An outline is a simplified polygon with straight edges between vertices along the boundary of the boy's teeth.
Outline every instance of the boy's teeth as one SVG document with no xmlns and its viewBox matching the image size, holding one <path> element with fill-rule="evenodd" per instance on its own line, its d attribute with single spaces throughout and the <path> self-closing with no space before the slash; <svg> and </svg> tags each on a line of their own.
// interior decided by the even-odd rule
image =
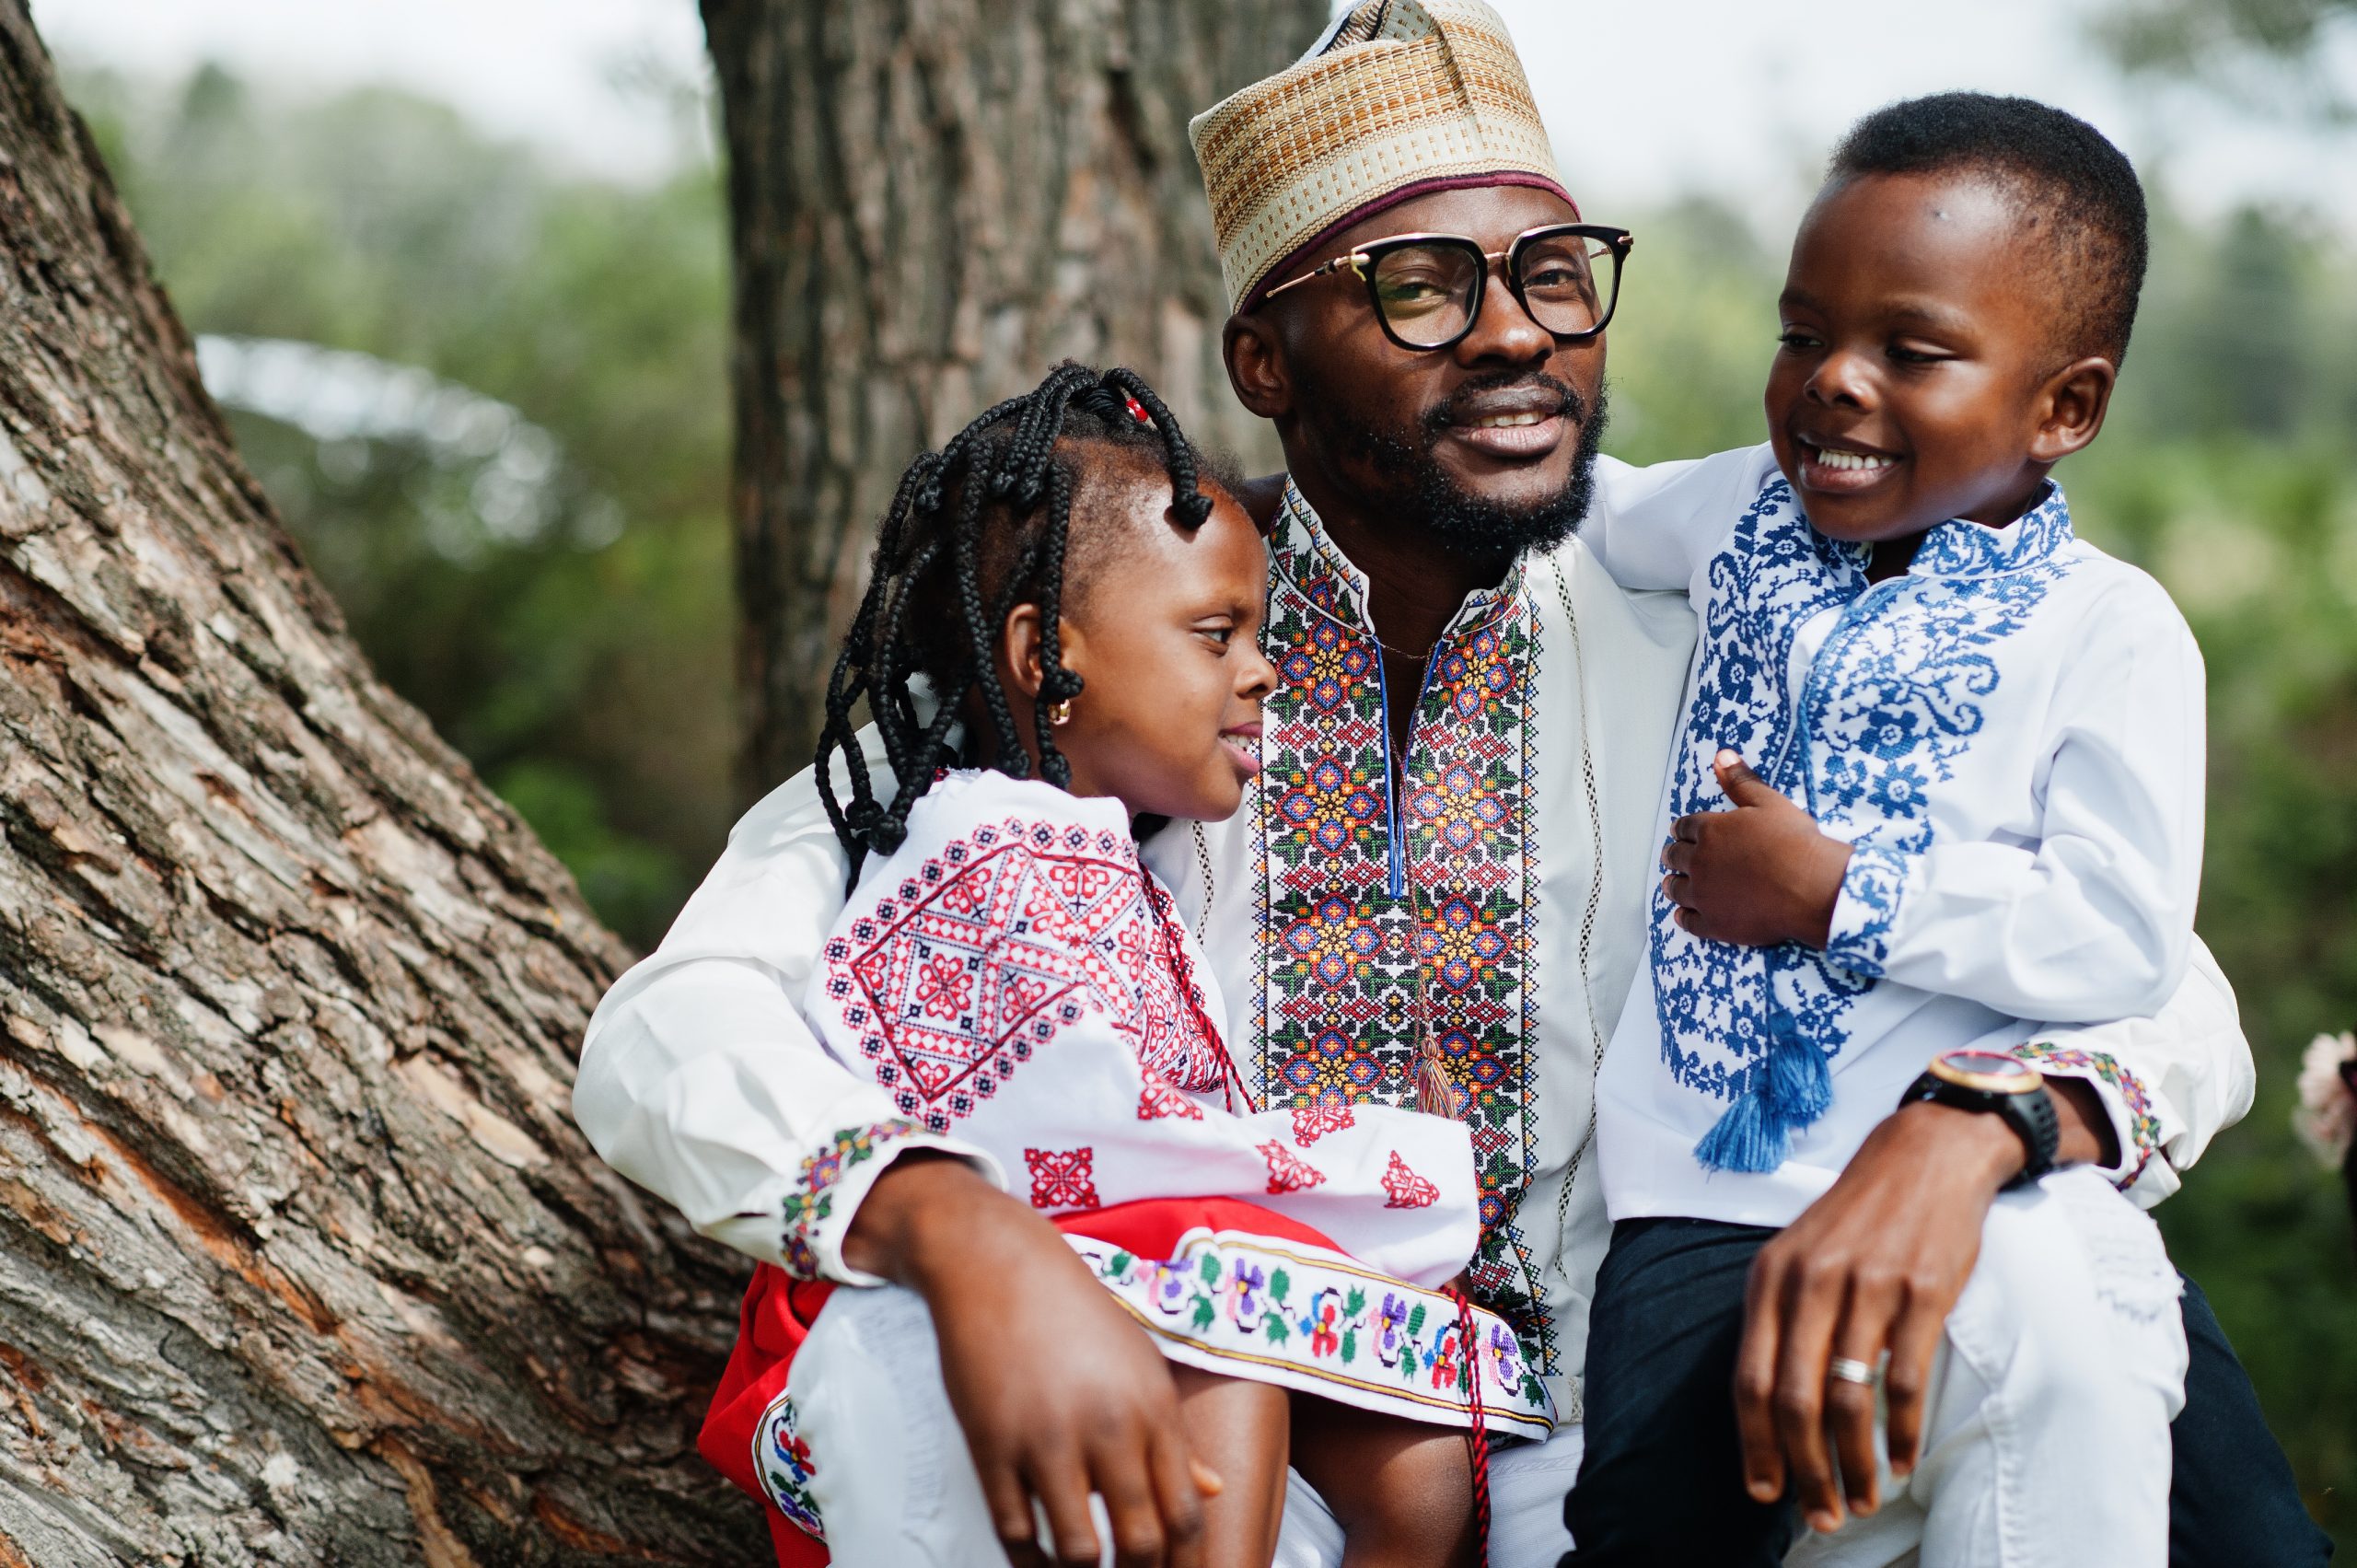
<svg viewBox="0 0 2357 1568">
<path fill-rule="evenodd" d="M 1543 422 L 1549 415 L 1538 412 L 1523 412 L 1480 417 L 1470 422 L 1471 428 L 1503 428 L 1532 425 Z"/>
<path fill-rule="evenodd" d="M 1817 461 L 1825 467 L 1840 470 L 1882 469 L 1890 466 L 1897 460 L 1890 457 L 1819 447 L 1817 450 Z"/>
</svg>

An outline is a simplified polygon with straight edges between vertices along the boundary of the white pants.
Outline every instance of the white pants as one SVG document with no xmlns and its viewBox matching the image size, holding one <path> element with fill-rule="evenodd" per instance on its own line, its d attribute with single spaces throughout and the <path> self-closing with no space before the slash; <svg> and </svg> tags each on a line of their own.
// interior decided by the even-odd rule
<svg viewBox="0 0 2357 1568">
<path fill-rule="evenodd" d="M 1886 1565 L 2160 1565 L 2165 1563 L 2171 1452 L 2167 1424 L 2180 1408 L 2186 1354 L 2176 1276 L 2152 1223 L 2090 1171 L 2068 1171 L 1997 1202 L 1985 1227 L 1981 1258 L 1953 1314 L 1934 1371 L 1922 1462 L 1902 1486 L 1885 1475 L 1883 1509 L 1831 1536 L 1805 1538 L 1789 1561 L 1811 1568 L 1882 1568 Z M 974 1469 L 944 1389 L 929 1313 L 912 1292 L 886 1287 L 836 1292 L 796 1357 L 787 1389 L 816 1464 L 809 1484 L 838 1568 L 1005 1568 Z M 1494 1568 L 1550 1568 L 1571 1546 L 1562 1510 L 1582 1455 L 1582 1429 L 1567 1425 L 1543 1443 L 1508 1446 L 1492 1457 Z M 1342 1533 L 1320 1499 L 1292 1475 L 1275 1568 L 1340 1568 Z"/>
</svg>

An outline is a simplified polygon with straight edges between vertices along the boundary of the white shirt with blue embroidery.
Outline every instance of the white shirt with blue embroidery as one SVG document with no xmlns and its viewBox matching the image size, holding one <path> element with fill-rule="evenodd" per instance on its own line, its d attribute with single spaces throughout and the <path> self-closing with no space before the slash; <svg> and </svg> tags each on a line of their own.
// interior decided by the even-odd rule
<svg viewBox="0 0 2357 1568">
<path fill-rule="evenodd" d="M 1692 936 L 1657 889 L 1647 911 L 1649 950 L 1597 1080 L 1607 1199 L 1615 1218 L 1676 1215 L 1781 1226 L 1819 1196 L 1933 1055 L 1967 1046 L 2015 1051 L 2055 1074 L 2088 1077 L 2105 1095 L 2123 1154 L 2119 1177 L 2133 1181 L 2165 1141 L 2150 1085 L 2115 1055 L 2057 1040 L 2050 1027 L 2157 1015 L 2188 974 L 2203 833 L 2203 668 L 2190 631 L 2159 584 L 2076 537 L 2060 488 L 2003 529 L 1956 520 L 1931 530 L 1906 575 L 1869 584 L 1868 550 L 1816 533 L 1765 447 L 1694 464 L 1670 504 L 1630 499 L 1591 538 L 1624 581 L 1650 582 L 1681 570 L 1702 630 L 1662 819 L 1726 807 L 1711 760 L 1726 747 L 1852 848 L 1827 947 L 1740 947 Z M 1697 486 L 1723 496 L 1715 517 L 1692 506 Z"/>
</svg>

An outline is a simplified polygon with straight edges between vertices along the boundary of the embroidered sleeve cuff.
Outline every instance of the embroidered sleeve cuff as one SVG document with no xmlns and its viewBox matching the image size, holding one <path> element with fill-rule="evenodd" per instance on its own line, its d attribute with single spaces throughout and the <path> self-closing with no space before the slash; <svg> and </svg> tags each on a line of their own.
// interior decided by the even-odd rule
<svg viewBox="0 0 2357 1568">
<path fill-rule="evenodd" d="M 2036 1040 L 2015 1048 L 2014 1054 L 2036 1066 L 2045 1076 L 2078 1078 L 2091 1085 L 2111 1120 L 2115 1145 L 2120 1154 L 2118 1162 L 2103 1170 L 2105 1175 L 2123 1191 L 2135 1183 L 2160 1151 L 2162 1131 L 2145 1084 L 2108 1054 Z"/>
<path fill-rule="evenodd" d="M 1860 974 L 1879 978 L 1883 973 L 1907 877 L 1917 858 L 1888 847 L 1867 844 L 1853 846 L 1832 916 L 1826 953 L 1828 959 Z"/>
<path fill-rule="evenodd" d="M 935 1150 L 964 1158 L 1003 1190 L 1004 1176 L 993 1157 L 970 1144 L 925 1132 L 905 1121 L 892 1120 L 837 1130 L 802 1162 L 797 1180 L 783 1199 L 778 1250 L 780 1265 L 796 1278 L 833 1280 L 858 1286 L 885 1283 L 877 1276 L 850 1268 L 842 1260 L 842 1244 L 860 1204 L 879 1176 L 900 1156 L 919 1150 Z"/>
</svg>

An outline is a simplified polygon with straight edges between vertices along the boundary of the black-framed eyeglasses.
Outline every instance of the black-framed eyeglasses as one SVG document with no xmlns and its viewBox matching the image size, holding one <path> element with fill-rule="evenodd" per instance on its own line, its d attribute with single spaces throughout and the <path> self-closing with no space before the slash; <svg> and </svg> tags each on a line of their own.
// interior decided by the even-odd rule
<svg viewBox="0 0 2357 1568">
<path fill-rule="evenodd" d="M 1349 269 L 1362 279 L 1386 336 L 1401 347 L 1416 351 L 1446 350 L 1469 333 L 1480 312 L 1492 261 L 1504 261 L 1506 285 L 1527 315 L 1562 343 L 1589 340 L 1605 331 L 1616 308 L 1621 263 L 1634 243 L 1630 230 L 1577 223 L 1543 226 L 1521 233 L 1504 251 L 1484 251 L 1472 238 L 1428 233 L 1405 234 L 1371 241 L 1268 292 L 1267 299 L 1319 277 Z"/>
</svg>

